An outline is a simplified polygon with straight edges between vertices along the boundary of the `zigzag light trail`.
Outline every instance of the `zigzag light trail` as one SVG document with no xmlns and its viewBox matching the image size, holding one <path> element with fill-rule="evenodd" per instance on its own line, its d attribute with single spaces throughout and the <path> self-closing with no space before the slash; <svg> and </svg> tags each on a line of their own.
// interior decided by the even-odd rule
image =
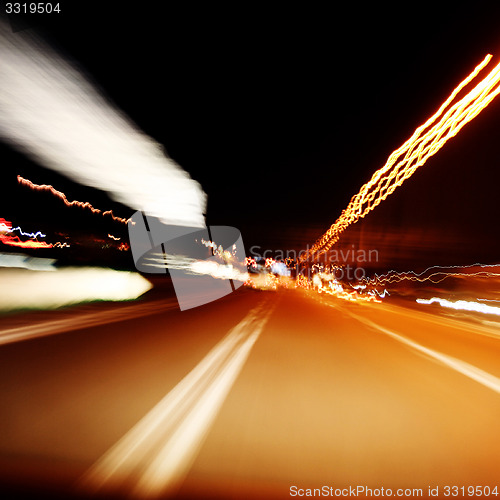
<svg viewBox="0 0 500 500">
<path fill-rule="evenodd" d="M 0 217 L 0 243 L 5 245 L 23 248 L 38 249 L 43 248 L 47 249 L 56 247 L 63 248 L 70 248 L 69 244 L 60 242 L 52 243 L 41 242 L 36 239 L 39 237 L 45 238 L 47 236 L 39 231 L 35 233 L 24 232 L 20 226 L 12 228 L 12 222 Z M 14 231 L 18 231 L 22 236 L 26 236 L 30 239 L 23 241 L 16 235 L 13 235 Z"/>
<path fill-rule="evenodd" d="M 493 56 L 487 55 L 471 74 L 458 85 L 434 115 L 421 125 L 407 141 L 390 155 L 385 165 L 374 173 L 370 181 L 364 184 L 335 222 L 322 237 L 318 239 L 310 250 L 300 257 L 300 261 L 304 262 L 316 254 L 320 255 L 328 251 L 339 239 L 342 232 L 350 225 L 364 217 L 386 198 L 432 156 L 438 152 L 448 140 L 458 134 L 462 127 L 479 114 L 500 92 L 500 64 L 494 67 L 490 73 L 462 98 L 452 104 L 459 93 L 488 65 Z"/>
<path fill-rule="evenodd" d="M 35 239 L 39 237 L 44 238 L 46 237 L 46 235 L 39 231 L 38 231 L 34 233 L 24 232 L 20 226 L 13 228 L 11 227 L 11 223 L 2 218 L 0 218 L 0 233 L 1 231 L 10 232 L 14 232 L 16 231 L 23 236 L 27 236 L 30 238 Z"/>
<path fill-rule="evenodd" d="M 63 201 L 65 205 L 69 207 L 76 206 L 85 209 L 89 209 L 93 213 L 101 214 L 104 216 L 109 215 L 116 221 L 127 225 L 130 219 L 121 218 L 113 214 L 112 210 L 103 211 L 94 207 L 88 202 L 83 202 L 76 200 L 70 202 L 64 193 L 55 189 L 52 185 L 40 184 L 35 184 L 29 180 L 22 177 L 18 174 L 17 179 L 20 184 L 28 187 L 33 190 L 42 191 L 47 191 Z"/>
<path fill-rule="evenodd" d="M 373 286 L 383 286 L 394 283 L 398 283 L 402 281 L 412 281 L 422 283 L 428 281 L 434 284 L 437 284 L 448 278 L 457 277 L 484 277 L 489 278 L 496 277 L 500 277 L 500 264 L 492 265 L 487 265 L 478 263 L 471 266 L 432 266 L 419 273 L 412 271 L 401 272 L 391 271 L 382 275 L 376 275 L 372 278 L 362 280 L 366 283 Z M 465 268 L 471 269 L 471 272 L 464 272 Z M 479 271 L 472 271 L 478 267 L 482 270 Z"/>
<path fill-rule="evenodd" d="M 44 238 L 47 236 L 39 231 L 38 231 L 35 233 L 24 232 L 20 226 L 19 226 L 15 228 L 14 228 L 9 231 L 10 232 L 18 231 L 22 236 L 27 236 L 30 238 L 34 239 L 39 237 Z"/>
</svg>

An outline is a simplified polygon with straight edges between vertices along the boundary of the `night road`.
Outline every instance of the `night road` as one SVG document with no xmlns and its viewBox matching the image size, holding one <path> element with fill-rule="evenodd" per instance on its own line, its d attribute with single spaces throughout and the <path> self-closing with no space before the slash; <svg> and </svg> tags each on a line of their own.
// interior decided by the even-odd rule
<svg viewBox="0 0 500 500">
<path fill-rule="evenodd" d="M 3 2 L 0 11 L 0 500 L 275 500 L 299 498 L 500 498 L 500 203 L 500 42 L 498 1 L 448 6 L 437 2 L 395 8 L 394 3 L 315 5 L 307 6 L 143 1 L 137 4 L 65 0 L 33 3 Z"/>
<path fill-rule="evenodd" d="M 500 380 L 498 328 L 487 327 L 393 305 L 350 303 L 303 290 L 257 291 L 244 288 L 222 300 L 182 313 L 172 301 L 158 296 L 131 306 L 115 306 L 112 316 L 97 306 L 65 310 L 72 330 L 29 340 L 5 343 L 0 350 L 2 484 L 6 491 L 79 497 L 125 493 L 138 497 L 170 495 L 183 498 L 290 498 L 291 488 L 358 487 L 393 489 L 423 489 L 425 497 L 430 486 L 496 486 L 500 456 Z M 53 319 L 40 313 L 19 320 L 42 326 Z M 17 323 L 15 315 L 3 320 L 1 337 Z M 101 325 L 78 328 L 79 318 L 92 318 Z M 121 309 L 123 317 L 139 315 L 119 322 L 115 316 Z"/>
</svg>

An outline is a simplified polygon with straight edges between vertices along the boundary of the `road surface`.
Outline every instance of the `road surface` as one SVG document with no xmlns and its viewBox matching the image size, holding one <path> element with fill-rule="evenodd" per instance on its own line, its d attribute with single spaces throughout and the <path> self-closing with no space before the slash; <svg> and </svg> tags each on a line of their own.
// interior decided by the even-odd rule
<svg viewBox="0 0 500 500">
<path fill-rule="evenodd" d="M 411 309 L 392 304 L 352 303 L 304 290 L 258 291 L 245 288 L 213 303 L 181 312 L 172 297 L 154 295 L 137 303 L 89 305 L 52 312 L 4 316 L 0 322 L 0 466 L 1 489 L 11 497 L 54 498 L 290 498 L 328 492 L 332 495 L 356 491 L 358 496 L 387 496 L 428 497 L 430 487 L 443 498 L 447 487 L 500 487 L 500 329 L 430 314 L 430 309 Z"/>
</svg>

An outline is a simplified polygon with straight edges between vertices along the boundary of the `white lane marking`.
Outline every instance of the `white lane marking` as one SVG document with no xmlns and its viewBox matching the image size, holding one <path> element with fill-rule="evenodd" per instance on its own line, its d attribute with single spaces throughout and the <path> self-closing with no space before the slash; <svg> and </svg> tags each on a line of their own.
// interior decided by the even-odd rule
<svg viewBox="0 0 500 500">
<path fill-rule="evenodd" d="M 464 375 L 490 389 L 500 394 L 500 378 L 480 369 L 475 366 L 456 358 L 447 355 L 426 347 L 399 334 L 385 328 L 367 319 L 348 311 L 349 315 L 368 326 L 377 330 L 410 347 L 417 351 L 422 353 L 429 357 L 438 361 L 444 365 Z"/>
<path fill-rule="evenodd" d="M 178 308 L 178 304 L 176 299 L 168 300 L 158 300 L 153 302 L 141 303 L 136 303 L 130 306 L 117 308 L 112 310 L 86 313 L 74 313 L 69 317 L 62 319 L 45 321 L 31 325 L 9 328 L 0 330 L 0 345 L 32 339 L 105 324 L 123 321 L 147 315 L 162 312 L 168 309 Z"/>
<path fill-rule="evenodd" d="M 251 349 L 262 331 L 274 308 L 263 303 L 253 310 L 221 340 L 195 368 L 116 444 L 97 461 L 84 477 L 81 484 L 84 489 L 96 492 L 100 490 L 114 491 L 124 487 L 133 495 L 141 498 L 175 492 L 189 470 L 222 405 L 248 357 Z"/>
</svg>

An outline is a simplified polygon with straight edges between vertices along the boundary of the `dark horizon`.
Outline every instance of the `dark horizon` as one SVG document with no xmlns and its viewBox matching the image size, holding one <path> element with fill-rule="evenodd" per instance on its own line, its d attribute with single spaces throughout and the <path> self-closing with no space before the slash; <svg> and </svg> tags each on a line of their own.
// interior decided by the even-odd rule
<svg viewBox="0 0 500 500">
<path fill-rule="evenodd" d="M 60 20 L 40 21 L 32 27 L 83 70 L 99 89 L 197 181 L 208 196 L 206 218 L 208 225 L 228 225 L 240 228 L 247 251 L 255 244 L 267 249 L 301 249 L 311 245 L 337 218 L 360 187 L 438 106 L 488 52 L 500 58 L 500 39 L 493 29 L 494 16 L 478 7 L 465 12 L 421 12 L 400 18 L 388 9 L 371 11 L 362 16 L 349 9 L 342 10 L 334 27 L 321 13 L 302 16 L 292 12 L 282 18 L 255 13 L 226 22 L 213 10 L 189 13 L 161 6 L 163 16 L 144 12 L 131 16 L 103 8 L 98 16 L 68 3 Z M 489 240 L 495 215 L 494 200 L 489 191 L 498 182 L 496 146 L 492 138 L 498 124 L 499 105 L 496 101 L 389 198 L 351 230 L 371 233 L 426 228 L 431 233 L 448 233 L 454 249 L 461 226 L 475 237 Z M 113 229 L 125 238 L 123 228 L 61 205 L 59 201 L 17 185 L 16 176 L 20 174 L 36 183 L 52 184 L 72 199 L 93 200 L 96 205 L 130 216 L 135 210 L 112 201 L 105 193 L 74 183 L 2 145 L 6 192 L 3 217 L 48 228 L 55 222 L 54 229 L 104 232 Z M 466 209 L 467 203 L 488 216 L 478 220 Z M 457 202 L 454 190 L 469 198 L 466 203 Z M 369 245 L 383 246 L 375 237 Z M 40 209 L 33 212 L 31 202 Z M 349 229 L 344 236 L 350 242 Z"/>
</svg>

